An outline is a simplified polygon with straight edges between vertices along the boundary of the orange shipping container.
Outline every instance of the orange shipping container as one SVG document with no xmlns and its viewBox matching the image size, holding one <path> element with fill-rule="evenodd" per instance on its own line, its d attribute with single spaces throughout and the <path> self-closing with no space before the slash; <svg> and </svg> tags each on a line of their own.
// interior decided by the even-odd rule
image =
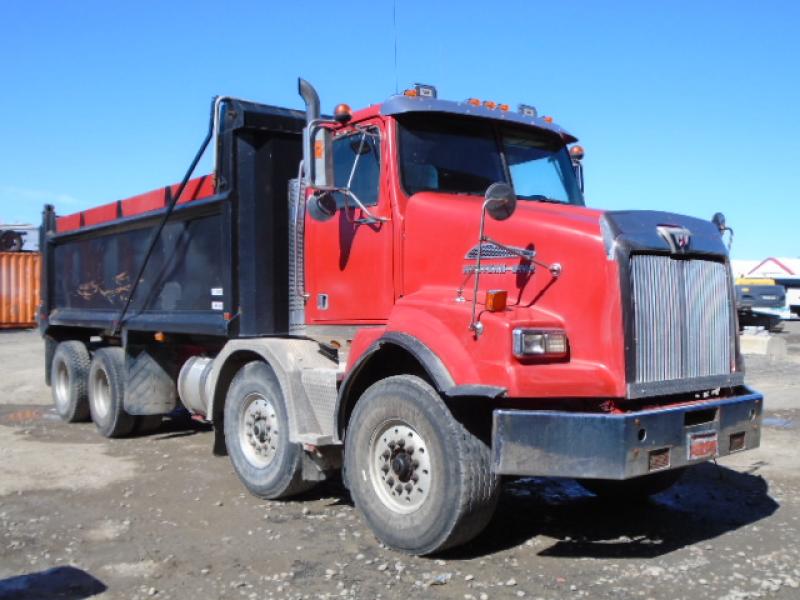
<svg viewBox="0 0 800 600">
<path fill-rule="evenodd" d="M 0 328 L 14 328 L 31 327 L 36 325 L 36 311 L 39 303 L 40 291 L 40 253 L 21 252 L 17 253 L 3 252 L 0 256 Z"/>
</svg>

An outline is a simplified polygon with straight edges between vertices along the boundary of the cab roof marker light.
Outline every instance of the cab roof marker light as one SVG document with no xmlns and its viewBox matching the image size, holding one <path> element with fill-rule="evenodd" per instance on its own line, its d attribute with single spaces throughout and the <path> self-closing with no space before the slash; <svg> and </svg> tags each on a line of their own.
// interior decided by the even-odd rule
<svg viewBox="0 0 800 600">
<path fill-rule="evenodd" d="M 436 87 L 431 85 L 419 83 L 414 83 L 414 89 L 418 97 L 436 99 L 438 96 Z"/>
<path fill-rule="evenodd" d="M 469 104 L 475 106 L 479 106 L 481 105 L 481 101 L 477 98 L 469 98 L 465 101 Z"/>
<path fill-rule="evenodd" d="M 518 112 L 527 117 L 537 118 L 538 114 L 537 109 L 533 106 L 524 104 L 518 104 Z"/>
</svg>

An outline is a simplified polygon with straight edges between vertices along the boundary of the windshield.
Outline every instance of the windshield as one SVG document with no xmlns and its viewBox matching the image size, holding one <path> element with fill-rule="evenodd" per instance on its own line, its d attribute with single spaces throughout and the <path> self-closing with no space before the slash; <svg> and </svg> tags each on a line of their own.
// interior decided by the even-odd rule
<svg viewBox="0 0 800 600">
<path fill-rule="evenodd" d="M 519 199 L 544 201 L 584 205 L 583 199 L 567 149 L 558 135 L 545 131 L 514 127 L 492 121 L 446 116 L 439 114 L 414 113 L 401 116 L 399 140 L 401 169 L 404 188 L 409 195 L 422 191 L 437 191 L 449 193 L 483 195 L 490 184 L 499 181 L 511 183 Z"/>
</svg>

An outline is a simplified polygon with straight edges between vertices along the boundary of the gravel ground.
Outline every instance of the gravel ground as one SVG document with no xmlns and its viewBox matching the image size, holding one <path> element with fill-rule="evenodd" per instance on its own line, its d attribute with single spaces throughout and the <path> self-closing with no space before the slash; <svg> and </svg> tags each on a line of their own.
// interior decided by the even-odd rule
<svg viewBox="0 0 800 600">
<path fill-rule="evenodd" d="M 791 354 L 785 361 L 748 357 L 748 383 L 767 394 L 762 448 L 692 469 L 676 487 L 638 507 L 619 507 L 591 496 L 572 481 L 529 478 L 506 484 L 497 514 L 485 533 L 468 546 L 432 559 L 408 557 L 380 547 L 352 506 L 346 491 L 338 484 L 324 484 L 296 502 L 264 502 L 245 493 L 226 459 L 211 456 L 212 432 L 190 421 L 166 421 L 154 435 L 111 441 L 98 437 L 92 424 L 67 425 L 57 420 L 42 375 L 42 344 L 35 332 L 0 332 L 0 600 L 26 598 L 297 598 L 453 598 L 462 599 L 541 598 L 687 599 L 800 598 L 800 459 L 798 455 L 800 324 L 792 322 L 785 333 Z"/>
</svg>

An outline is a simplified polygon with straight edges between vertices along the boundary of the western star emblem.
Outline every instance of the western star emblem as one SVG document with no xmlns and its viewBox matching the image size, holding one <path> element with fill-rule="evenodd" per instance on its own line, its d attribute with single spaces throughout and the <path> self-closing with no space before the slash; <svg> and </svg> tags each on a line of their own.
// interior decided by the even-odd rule
<svg viewBox="0 0 800 600">
<path fill-rule="evenodd" d="M 691 241 L 691 232 L 686 228 L 681 226 L 665 225 L 660 225 L 656 227 L 659 234 L 669 245 L 672 253 L 683 253 L 688 249 Z"/>
</svg>

